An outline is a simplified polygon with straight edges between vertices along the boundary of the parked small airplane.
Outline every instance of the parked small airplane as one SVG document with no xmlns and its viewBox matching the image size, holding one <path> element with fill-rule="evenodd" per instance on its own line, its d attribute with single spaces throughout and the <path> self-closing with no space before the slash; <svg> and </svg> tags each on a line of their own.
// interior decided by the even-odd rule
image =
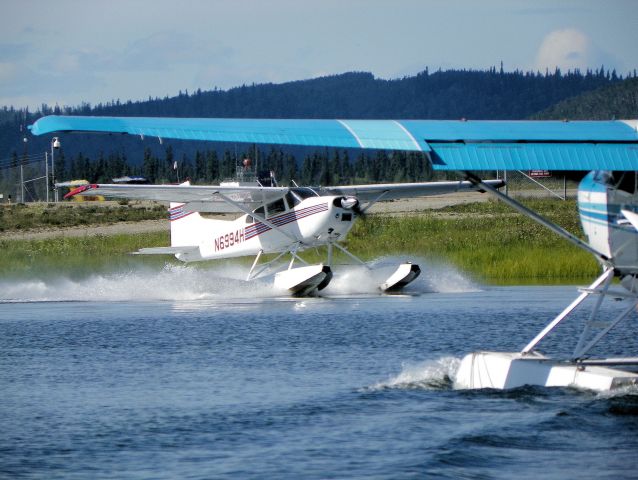
<svg viewBox="0 0 638 480">
<path fill-rule="evenodd" d="M 477 188 L 488 192 L 595 256 L 604 271 L 589 287 L 519 352 L 475 352 L 463 358 L 455 382 L 459 388 L 512 388 L 527 384 L 547 386 L 575 386 L 602 391 L 638 383 L 638 374 L 609 367 L 638 365 L 638 357 L 610 358 L 591 358 L 590 352 L 608 332 L 638 309 L 638 120 L 612 121 L 510 121 L 360 120 L 212 119 L 50 116 L 38 120 L 32 127 L 32 133 L 67 132 L 123 133 L 143 136 L 199 140 L 415 151 L 423 153 L 435 170 L 456 170 Z M 580 184 L 578 195 L 579 212 L 587 241 L 582 240 L 503 194 L 471 172 L 501 170 L 538 170 L 591 171 Z M 543 356 L 536 349 L 538 344 L 591 295 L 598 297 L 571 356 L 557 359 Z M 355 207 L 365 193 L 373 201 L 409 192 L 412 187 L 406 186 L 367 191 L 375 186 L 327 190 L 328 197 L 309 196 L 308 206 L 322 204 L 336 215 L 356 215 Z M 626 308 L 613 320 L 604 323 L 597 320 L 603 300 L 612 297 L 625 299 Z M 268 217 L 246 212 L 263 231 L 277 227 Z M 623 291 L 611 291 L 612 280 L 619 277 Z M 347 225 L 331 226 L 331 234 L 347 232 Z M 222 195 L 237 203 L 227 192 L 214 191 Z M 262 201 L 266 206 L 277 199 L 269 198 Z M 235 191 L 239 199 L 249 192 Z"/>
</svg>

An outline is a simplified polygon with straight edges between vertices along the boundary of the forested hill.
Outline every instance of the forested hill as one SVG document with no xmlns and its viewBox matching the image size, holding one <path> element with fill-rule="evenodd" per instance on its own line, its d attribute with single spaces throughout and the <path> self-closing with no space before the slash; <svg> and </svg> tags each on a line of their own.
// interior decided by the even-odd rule
<svg viewBox="0 0 638 480">
<path fill-rule="evenodd" d="M 638 78 L 628 78 L 627 80 L 600 88 L 562 101 L 532 116 L 535 119 L 556 119 L 589 120 L 630 119 L 638 119 Z"/>
<path fill-rule="evenodd" d="M 286 83 L 243 86 L 226 90 L 183 92 L 174 97 L 158 98 L 134 102 L 117 100 L 104 104 L 64 108 L 44 106 L 36 113 L 5 107 L 0 109 L 0 157 L 5 165 L 15 164 L 26 154 L 42 153 L 50 149 L 51 136 L 33 137 L 23 128 L 44 114 L 208 117 L 333 118 L 460 119 L 523 119 L 572 97 L 606 88 L 620 87 L 630 81 L 636 81 L 635 74 L 628 82 L 606 70 L 545 74 L 502 71 L 494 68 L 486 71 L 455 70 L 431 72 L 426 70 L 415 76 L 392 80 L 379 79 L 368 73 L 356 72 Z M 200 142 L 182 142 L 165 140 L 162 146 L 156 139 L 122 136 L 69 134 L 60 136 L 63 147 L 56 160 L 67 163 L 56 167 L 56 173 L 71 177 L 81 176 L 93 181 L 108 181 L 110 175 L 132 172 L 145 174 L 153 181 L 166 181 L 174 158 L 195 169 L 197 161 L 213 151 L 221 158 L 232 157 L 234 163 L 250 145 L 223 145 Z M 315 150 L 286 149 L 281 155 L 295 154 L 298 166 Z M 206 181 L 216 179 L 211 172 Z M 110 167 L 99 169 L 98 162 Z"/>
<path fill-rule="evenodd" d="M 618 82 L 616 74 L 603 71 L 563 74 L 559 71 L 546 75 L 519 72 L 507 73 L 493 69 L 486 71 L 438 71 L 430 74 L 427 70 L 415 76 L 392 80 L 377 79 L 370 73 L 357 72 L 279 84 L 264 84 L 238 87 L 225 91 L 221 90 L 182 92 L 176 97 L 124 103 L 117 101 L 105 105 L 89 106 L 73 109 L 71 113 L 98 115 L 129 115 L 152 116 L 284 118 L 396 118 L 405 119 L 422 118 L 455 119 L 460 118 L 483 119 L 520 119 L 547 108 L 563 99 Z"/>
</svg>

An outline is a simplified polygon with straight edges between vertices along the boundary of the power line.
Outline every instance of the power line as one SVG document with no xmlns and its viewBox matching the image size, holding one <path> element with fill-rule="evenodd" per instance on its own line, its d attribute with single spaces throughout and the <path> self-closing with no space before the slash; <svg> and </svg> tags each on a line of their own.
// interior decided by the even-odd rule
<svg viewBox="0 0 638 480">
<path fill-rule="evenodd" d="M 44 161 L 46 157 L 46 153 L 37 153 L 39 154 L 27 155 L 18 155 L 0 160 L 0 169 L 14 168 L 21 165 L 26 165 L 40 162 Z"/>
</svg>

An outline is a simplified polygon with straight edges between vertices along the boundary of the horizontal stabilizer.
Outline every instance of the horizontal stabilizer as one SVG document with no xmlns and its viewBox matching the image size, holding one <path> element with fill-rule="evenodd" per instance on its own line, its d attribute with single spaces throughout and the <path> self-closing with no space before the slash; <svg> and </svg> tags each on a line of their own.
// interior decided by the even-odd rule
<svg viewBox="0 0 638 480">
<path fill-rule="evenodd" d="M 186 254 L 193 253 L 199 250 L 199 246 L 181 246 L 179 247 L 158 247 L 144 248 L 140 249 L 136 252 L 133 252 L 133 254 L 147 255 L 169 255 Z"/>
</svg>

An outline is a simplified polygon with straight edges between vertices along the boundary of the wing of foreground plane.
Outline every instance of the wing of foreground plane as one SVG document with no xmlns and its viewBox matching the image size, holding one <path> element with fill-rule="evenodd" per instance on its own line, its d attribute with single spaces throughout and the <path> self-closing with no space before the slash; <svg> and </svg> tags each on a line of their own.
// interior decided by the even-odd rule
<svg viewBox="0 0 638 480">
<path fill-rule="evenodd" d="M 635 170 L 638 163 L 638 120 L 616 121 L 452 121 L 430 120 L 335 120 L 178 118 L 48 116 L 40 119 L 28 128 L 36 135 L 59 132 L 119 133 L 150 137 L 246 143 L 254 143 L 364 149 L 378 149 L 422 152 L 428 156 L 434 170 L 494 170 L 499 169 L 522 170 L 540 169 L 553 170 Z"/>
</svg>

